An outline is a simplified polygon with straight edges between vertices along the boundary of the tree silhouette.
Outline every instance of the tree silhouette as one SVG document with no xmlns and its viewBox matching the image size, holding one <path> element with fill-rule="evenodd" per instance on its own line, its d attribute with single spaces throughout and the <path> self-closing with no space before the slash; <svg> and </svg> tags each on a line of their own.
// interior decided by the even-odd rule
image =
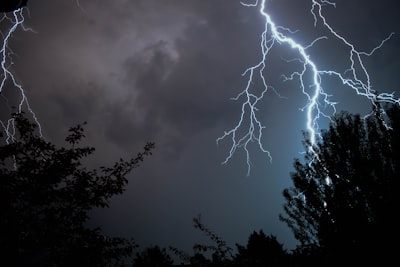
<svg viewBox="0 0 400 267">
<path fill-rule="evenodd" d="M 102 235 L 100 228 L 90 229 L 85 225 L 88 219 L 88 212 L 95 207 L 108 207 L 108 201 L 112 196 L 123 193 L 125 187 L 128 181 L 126 175 L 139 165 L 145 156 L 151 155 L 154 143 L 146 143 L 143 152 L 138 153 L 136 157 L 126 161 L 121 159 L 111 167 L 102 167 L 98 170 L 88 170 L 81 164 L 84 159 L 94 153 L 94 147 L 79 147 L 79 143 L 85 135 L 82 125 L 70 128 L 69 134 L 66 138 L 69 148 L 59 148 L 42 138 L 36 133 L 36 124 L 31 123 L 21 114 L 14 114 L 16 135 L 8 138 L 9 142 L 0 146 L 0 246 L 1 260 L 9 263 L 13 266 L 104 266 L 120 261 L 125 256 L 130 255 L 134 245 L 130 240 L 116 237 L 109 237 Z"/>
<path fill-rule="evenodd" d="M 394 257 L 394 248 L 391 240 L 397 233 L 396 209 L 398 209 L 395 197 L 399 177 L 400 149 L 400 110 L 398 106 L 390 106 L 385 114 L 377 103 L 371 115 L 366 118 L 362 118 L 358 115 L 352 115 L 344 112 L 335 117 L 327 130 L 323 131 L 321 141 L 313 148 L 314 152 L 310 151 L 306 153 L 304 162 L 296 159 L 294 165 L 295 170 L 291 175 L 294 186 L 284 190 L 283 194 L 286 200 L 284 207 L 286 216 L 280 215 L 280 219 L 288 224 L 301 244 L 297 252 L 303 256 L 308 255 L 312 258 L 326 261 L 326 264 L 357 262 L 362 260 L 385 262 Z M 305 148 L 310 144 L 306 137 Z"/>
<path fill-rule="evenodd" d="M 232 266 L 233 262 L 232 261 L 233 256 L 232 252 L 232 248 L 228 246 L 226 242 L 214 232 L 208 228 L 202 223 L 201 218 L 201 214 L 193 218 L 193 224 L 194 228 L 199 230 L 208 237 L 212 244 L 203 244 L 195 243 L 193 246 L 193 256 L 184 251 L 175 247 L 171 246 L 168 248 L 182 261 L 180 265 L 197 267 L 218 266 Z M 204 255 L 205 252 L 207 256 Z M 188 264 L 190 265 L 183 265 Z"/>
<path fill-rule="evenodd" d="M 283 249 L 283 245 L 277 241 L 276 237 L 273 235 L 266 236 L 261 229 L 258 233 L 254 231 L 249 237 L 246 247 L 237 244 L 238 253 L 235 257 L 234 262 L 236 266 L 244 266 L 242 267 L 251 266 L 257 267 L 276 266 L 282 266 L 282 265 L 288 257 L 287 252 Z"/>
<path fill-rule="evenodd" d="M 172 266 L 173 262 L 173 261 L 166 251 L 165 247 L 161 249 L 159 246 L 155 245 L 156 246 L 149 247 L 140 253 L 137 253 L 134 262 L 133 266 L 136 267 L 161 267 Z"/>
<path fill-rule="evenodd" d="M 226 242 L 215 233 L 205 226 L 201 221 L 201 216 L 199 215 L 193 218 L 193 223 L 194 227 L 204 233 L 213 243 L 212 245 L 194 244 L 193 249 L 197 254 L 201 254 L 203 252 L 212 252 L 212 257 L 211 266 L 230 266 L 233 255 L 232 254 L 232 248 L 228 246 Z M 201 258 L 198 255 L 197 258 Z"/>
</svg>

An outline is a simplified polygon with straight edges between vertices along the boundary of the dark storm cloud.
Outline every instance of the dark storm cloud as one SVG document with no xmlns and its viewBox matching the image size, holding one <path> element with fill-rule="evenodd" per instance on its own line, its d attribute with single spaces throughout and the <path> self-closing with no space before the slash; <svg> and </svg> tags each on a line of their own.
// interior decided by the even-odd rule
<svg viewBox="0 0 400 267">
<path fill-rule="evenodd" d="M 61 2 L 61 8 L 52 3 L 48 10 L 40 9 L 37 16 L 47 17 L 52 23 L 43 24 L 48 20 L 32 23 L 34 28 L 40 29 L 39 36 L 34 36 L 38 49 L 44 51 L 35 55 L 23 55 L 24 58 L 32 58 L 31 62 L 41 62 L 40 67 L 33 63 L 25 68 L 39 67 L 38 72 L 57 79 L 46 78 L 46 82 L 40 74 L 32 78 L 42 92 L 47 92 L 59 103 L 64 115 L 73 118 L 75 113 L 88 114 L 88 120 L 94 118 L 90 116 L 90 106 L 80 105 L 82 98 L 93 99 L 104 103 L 98 103 L 96 114 L 99 121 L 103 116 L 115 118 L 111 122 L 118 128 L 123 121 L 131 120 L 132 129 L 148 134 L 150 139 L 154 133 L 158 133 L 157 139 L 172 130 L 176 131 L 176 138 L 181 138 L 225 119 L 217 116 L 229 116 L 230 112 L 224 107 L 225 112 L 220 112 L 223 106 L 215 104 L 224 88 L 234 87 L 232 75 L 239 73 L 242 69 L 231 71 L 232 66 L 241 66 L 231 63 L 238 60 L 234 53 L 242 43 L 235 40 L 240 31 L 239 26 L 238 5 L 222 20 L 217 18 L 223 9 L 229 9 L 222 2 L 212 5 L 203 4 L 198 1 L 188 1 L 183 5 L 173 1 L 168 3 L 155 1 L 118 1 L 119 5 L 109 1 L 101 2 L 81 2 L 82 12 L 74 3 Z M 96 87 L 102 97 L 99 101 L 94 90 L 89 90 L 84 97 L 82 91 L 84 86 Z M 124 132 L 129 137 L 130 131 L 123 131 L 118 136 L 108 135 L 119 143 L 125 141 Z M 113 126 L 108 132 L 116 132 Z M 32 13 L 37 10 L 32 6 Z"/>
<path fill-rule="evenodd" d="M 240 67 L 245 65 L 240 63 L 241 55 L 237 54 L 246 43 L 237 41 L 238 35 L 248 32 L 236 7 L 223 19 L 217 19 L 217 14 L 221 13 L 224 6 L 218 2 L 212 9 L 208 10 L 212 15 L 207 14 L 203 15 L 198 9 L 192 8 L 200 14 L 185 21 L 186 25 L 180 36 L 170 44 L 167 40 L 160 40 L 150 44 L 139 52 L 125 61 L 123 69 L 127 73 L 124 81 L 128 89 L 132 91 L 130 103 L 134 106 L 133 111 L 137 120 L 132 122 L 135 126 L 132 131 L 146 133 L 158 142 L 162 143 L 172 143 L 184 145 L 186 139 L 205 130 L 214 127 L 216 123 L 231 121 L 237 113 L 230 110 L 233 106 L 220 101 L 227 87 L 236 90 L 237 74 L 244 70 Z M 126 139 L 120 137 L 122 132 L 111 130 L 110 138 L 125 144 Z M 114 124 L 119 125 L 126 125 L 126 118 L 115 116 Z M 131 134 L 129 130 L 126 134 L 128 139 Z M 161 12 L 159 16 L 167 16 Z"/>
<path fill-rule="evenodd" d="M 251 14 L 244 12 L 240 4 L 227 1 L 218 1 L 211 5 L 203 1 L 171 1 L 167 2 L 151 1 L 81 1 L 79 7 L 74 3 L 64 1 L 41 8 L 32 7 L 30 12 L 47 19 L 33 20 L 32 26 L 39 33 L 26 37 L 34 39 L 33 45 L 41 52 L 20 56 L 29 62 L 23 66 L 26 70 L 37 69 L 35 76 L 29 78 L 31 88 L 40 88 L 38 93 L 31 94 L 38 100 L 50 98 L 50 105 L 57 105 L 61 113 L 43 114 L 50 120 L 72 125 L 77 119 L 76 114 L 83 114 L 92 125 L 99 125 L 111 142 L 129 151 L 135 146 L 132 136 L 156 141 L 160 146 L 167 145 L 178 153 L 185 146 L 185 141 L 193 135 L 222 123 L 228 128 L 239 112 L 239 107 L 232 104 L 228 99 L 241 89 L 240 74 L 256 57 L 248 47 L 258 47 L 257 40 L 253 38 L 259 27 L 249 27 Z M 96 102 L 96 110 L 91 108 Z M 94 89 L 84 90 L 86 86 Z M 40 107 L 35 110 L 40 113 Z"/>
</svg>

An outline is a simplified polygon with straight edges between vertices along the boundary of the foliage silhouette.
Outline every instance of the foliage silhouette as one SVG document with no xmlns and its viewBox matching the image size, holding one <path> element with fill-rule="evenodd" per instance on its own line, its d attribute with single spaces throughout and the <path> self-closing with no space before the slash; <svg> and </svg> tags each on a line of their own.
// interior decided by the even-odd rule
<svg viewBox="0 0 400 267">
<path fill-rule="evenodd" d="M 203 252 L 212 252 L 212 266 L 229 266 L 230 263 L 233 256 L 232 253 L 232 248 L 227 245 L 227 243 L 216 234 L 205 226 L 201 221 L 201 216 L 199 215 L 193 218 L 194 227 L 202 232 L 208 237 L 209 237 L 214 244 L 213 245 L 209 245 L 195 244 L 193 247 L 194 251 L 201 254 Z"/>
<path fill-rule="evenodd" d="M 168 254 L 165 248 L 160 248 L 159 246 L 155 245 L 156 246 L 149 247 L 145 249 L 145 250 L 141 252 L 136 254 L 136 259 L 135 257 L 133 266 L 136 267 L 163 267 L 172 266 L 173 264 L 173 260 Z"/>
<path fill-rule="evenodd" d="M 174 247 L 170 246 L 169 249 L 182 261 L 181 265 L 186 266 L 200 267 L 213 266 L 232 266 L 233 253 L 232 255 L 233 249 L 227 245 L 226 241 L 225 241 L 212 231 L 204 225 L 201 221 L 201 214 L 193 218 L 193 226 L 199 230 L 203 233 L 211 240 L 212 244 L 207 245 L 196 243 L 193 246 L 193 256 L 184 251 Z M 188 264 L 190 265 L 184 265 L 184 263 Z M 204 253 L 206 253 L 206 257 Z"/>
<path fill-rule="evenodd" d="M 377 261 L 381 265 L 394 257 L 394 246 L 389 240 L 397 232 L 396 219 L 397 202 L 395 197 L 400 174 L 399 170 L 400 156 L 400 108 L 396 106 L 389 106 L 385 114 L 377 103 L 373 108 L 373 112 L 366 118 L 344 112 L 335 117 L 329 128 L 323 131 L 321 141 L 313 149 L 316 155 L 310 151 L 306 153 L 304 162 L 296 159 L 294 165 L 295 170 L 291 175 L 294 186 L 284 190 L 283 194 L 286 200 L 284 207 L 287 216 L 280 215 L 280 219 L 288 224 L 300 244 L 295 254 L 304 261 L 313 259 L 323 265 L 357 262 L 363 259 L 368 262 Z M 306 137 L 305 148 L 310 144 Z"/>
<path fill-rule="evenodd" d="M 88 219 L 88 212 L 95 207 L 108 207 L 109 199 L 113 196 L 123 193 L 125 187 L 128 182 L 126 175 L 139 165 L 145 157 L 151 155 L 154 143 L 147 143 L 144 147 L 144 151 L 137 154 L 135 158 L 126 161 L 121 159 L 111 167 L 102 167 L 98 170 L 88 170 L 82 165 L 82 161 L 87 157 L 93 154 L 95 149 L 91 147 L 79 147 L 79 143 L 84 137 L 84 131 L 81 125 L 70 128 L 69 133 L 65 140 L 69 144 L 69 148 L 58 148 L 37 134 L 37 125 L 32 123 L 21 114 L 14 114 L 13 118 L 15 123 L 16 135 L 0 146 L 0 207 L 2 214 L 0 218 L 0 253 L 3 262 L 10 262 L 14 266 L 106 266 L 120 261 L 126 256 L 130 255 L 134 246 L 133 242 L 124 238 L 103 236 L 100 228 L 90 229 L 85 225 Z"/>
<path fill-rule="evenodd" d="M 257 267 L 272 266 L 276 266 L 284 263 L 288 259 L 288 255 L 282 244 L 278 242 L 275 236 L 273 235 L 266 236 L 264 232 L 261 229 L 258 233 L 254 231 L 249 237 L 246 247 L 238 244 L 237 245 L 238 252 L 234 259 L 235 266 L 249 266 Z"/>
</svg>

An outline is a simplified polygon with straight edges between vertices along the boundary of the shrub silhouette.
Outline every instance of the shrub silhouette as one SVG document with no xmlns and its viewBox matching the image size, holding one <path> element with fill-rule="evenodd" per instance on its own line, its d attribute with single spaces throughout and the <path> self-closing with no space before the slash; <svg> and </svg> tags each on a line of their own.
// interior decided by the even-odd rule
<svg viewBox="0 0 400 267">
<path fill-rule="evenodd" d="M 313 149 L 316 154 L 308 150 L 303 163 L 297 159 L 294 164 L 295 171 L 291 174 L 294 186 L 286 189 L 282 192 L 286 200 L 284 207 L 286 215 L 280 215 L 281 220 L 287 223 L 301 244 L 296 254 L 323 261 L 327 264 L 358 262 L 363 259 L 369 262 L 375 261 L 383 265 L 394 257 L 394 247 L 389 241 L 396 231 L 397 226 L 396 213 L 397 208 L 396 191 L 400 174 L 399 170 L 400 156 L 400 110 L 398 106 L 390 106 L 385 114 L 377 103 L 372 114 L 366 118 L 344 112 L 335 117 L 327 130 L 322 131 L 321 140 Z M 306 147 L 310 145 L 306 138 Z"/>
<path fill-rule="evenodd" d="M 111 197 L 122 193 L 128 181 L 126 175 L 139 165 L 145 157 L 150 155 L 155 144 L 151 143 L 146 144 L 143 152 L 138 153 L 136 157 L 126 161 L 121 159 L 112 166 L 89 170 L 81 164 L 83 160 L 94 153 L 94 147 L 79 147 L 79 143 L 84 136 L 84 131 L 81 125 L 70 128 L 69 133 L 65 140 L 68 144 L 68 148 L 58 148 L 37 134 L 36 125 L 30 122 L 21 114 L 13 114 L 16 135 L 9 138 L 9 142 L 0 146 L 0 208 L 2 214 L 0 218 L 0 254 L 3 262 L 8 262 L 13 266 L 104 266 L 121 260 L 132 252 L 134 245 L 131 241 L 124 238 L 103 236 L 100 228 L 90 229 L 85 225 L 88 219 L 88 212 L 95 207 L 108 207 L 108 202 Z M 11 134 L 4 130 L 3 134 Z"/>
</svg>

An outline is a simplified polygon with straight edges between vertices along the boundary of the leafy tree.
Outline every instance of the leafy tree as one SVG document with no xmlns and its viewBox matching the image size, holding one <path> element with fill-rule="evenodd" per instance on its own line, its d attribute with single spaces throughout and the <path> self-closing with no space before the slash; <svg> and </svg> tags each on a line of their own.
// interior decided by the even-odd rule
<svg viewBox="0 0 400 267">
<path fill-rule="evenodd" d="M 204 233 L 213 243 L 212 245 L 195 244 L 192 249 L 196 252 L 195 256 L 197 257 L 192 259 L 194 260 L 202 258 L 197 254 L 201 254 L 203 252 L 212 252 L 212 261 L 210 266 L 230 266 L 233 257 L 232 252 L 232 248 L 228 246 L 226 242 L 215 233 L 206 227 L 201 221 L 201 216 L 199 215 L 193 218 L 194 227 Z M 204 262 L 201 263 L 204 264 Z"/>
<path fill-rule="evenodd" d="M 206 258 L 203 254 L 199 253 L 195 253 L 191 258 L 190 256 L 190 265 L 194 267 L 202 267 L 211 266 L 212 264 L 210 260 Z"/>
<path fill-rule="evenodd" d="M 391 239 L 397 240 L 397 227 L 396 212 L 398 208 L 395 196 L 400 175 L 399 169 L 400 157 L 400 108 L 396 106 L 391 106 L 387 109 L 387 113 L 383 113 L 380 107 L 376 104 L 371 115 L 366 118 L 344 112 L 334 118 L 329 128 L 322 132 L 321 141 L 306 153 L 304 163 L 297 158 L 294 163 L 295 170 L 291 175 L 294 186 L 284 190 L 283 194 L 286 200 L 284 207 L 286 216 L 280 215 L 280 219 L 288 224 L 301 244 L 297 251 L 301 256 L 308 255 L 313 259 L 325 260 L 326 264 L 333 263 L 357 262 L 361 259 L 375 261 L 379 263 L 385 262 L 394 257 L 394 248 Z M 305 146 L 307 149 L 310 144 L 306 136 Z"/>
<path fill-rule="evenodd" d="M 193 247 L 194 254 L 190 255 L 180 249 L 173 247 L 169 247 L 171 251 L 183 261 L 180 265 L 197 267 L 218 266 L 236 266 L 245 267 L 249 266 L 253 267 L 264 266 L 289 266 L 291 258 L 289 253 L 284 249 L 282 244 L 278 242 L 275 236 L 273 235 L 266 236 L 262 230 L 258 232 L 253 232 L 249 237 L 246 247 L 236 244 L 237 249 L 238 251 L 236 255 L 232 254 L 233 249 L 228 246 L 227 243 L 216 234 L 205 226 L 201 221 L 201 216 L 193 217 L 194 227 L 204 233 L 212 242 L 210 245 L 196 244 Z M 203 252 L 208 254 L 208 257 L 204 256 Z M 190 265 L 184 265 L 184 263 L 188 264 Z"/>
<path fill-rule="evenodd" d="M 253 231 L 253 232 L 249 237 L 246 247 L 237 244 L 238 253 L 235 257 L 234 261 L 237 266 L 252 266 L 256 267 L 267 266 L 281 266 L 285 261 L 288 257 L 287 251 L 283 249 L 283 245 L 277 241 L 276 237 L 273 235 L 266 236 L 262 230 L 258 232 Z"/>
<path fill-rule="evenodd" d="M 86 226 L 88 219 L 88 212 L 95 207 L 108 207 L 110 198 L 115 195 L 122 194 L 128 181 L 126 175 L 139 165 L 154 147 L 154 143 L 146 143 L 143 152 L 138 153 L 136 157 L 126 161 L 121 159 L 111 167 L 89 170 L 82 165 L 82 161 L 87 157 L 93 154 L 95 149 L 91 147 L 79 147 L 79 143 L 84 137 L 84 131 L 81 125 L 70 128 L 69 133 L 65 140 L 68 144 L 68 148 L 63 147 L 59 148 L 37 135 L 37 126 L 29 121 L 21 114 L 14 114 L 13 118 L 15 123 L 15 136 L 8 138 L 8 142 L 0 145 L 0 246 L 1 260 L 9 263 L 13 266 L 105 266 L 118 263 L 125 256 L 129 256 L 134 246 L 132 241 L 123 238 L 103 236 L 100 228 L 91 229 Z M 4 134 L 10 134 L 4 130 Z"/>
<path fill-rule="evenodd" d="M 170 246 L 169 249 L 182 261 L 181 265 L 188 264 L 191 266 L 201 267 L 212 266 L 231 266 L 233 257 L 232 250 L 223 239 L 204 225 L 201 220 L 201 215 L 197 215 L 199 216 L 193 218 L 193 226 L 199 230 L 203 233 L 209 238 L 212 243 L 207 245 L 196 243 L 193 246 L 193 256 L 184 251 L 175 247 Z M 205 252 L 207 256 L 204 255 Z"/>
<path fill-rule="evenodd" d="M 171 258 L 168 254 L 165 248 L 160 248 L 159 246 L 155 245 L 156 246 L 149 247 L 140 253 L 137 253 L 134 262 L 133 266 L 136 267 L 161 267 L 172 266 L 173 262 Z"/>
</svg>

